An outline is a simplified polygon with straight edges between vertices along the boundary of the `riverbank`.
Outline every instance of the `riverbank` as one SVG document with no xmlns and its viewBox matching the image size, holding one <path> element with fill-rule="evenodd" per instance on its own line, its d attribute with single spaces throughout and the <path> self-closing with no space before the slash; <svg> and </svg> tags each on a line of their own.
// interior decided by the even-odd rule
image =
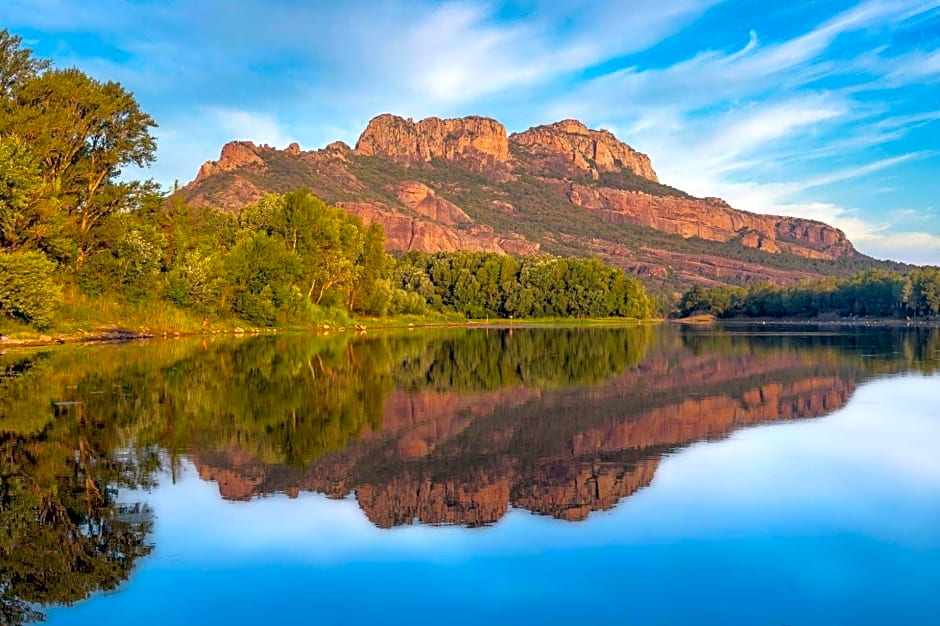
<svg viewBox="0 0 940 626">
<path fill-rule="evenodd" d="M 59 330 L 42 333 L 26 326 L 19 326 L 8 334 L 0 334 L 0 348 L 28 347 L 72 343 L 94 343 L 131 341 L 158 338 L 230 335 L 255 335 L 279 333 L 298 333 L 366 332 L 372 330 L 385 330 L 419 328 L 486 328 L 497 329 L 554 326 L 559 327 L 607 327 L 634 326 L 638 324 L 658 324 L 666 321 L 659 319 L 640 320 L 633 318 L 542 318 L 469 320 L 460 316 L 444 314 L 430 314 L 419 316 L 398 316 L 383 318 L 354 317 L 348 322 L 324 323 L 306 326 L 288 325 L 278 327 L 260 328 L 230 320 L 211 322 L 191 319 L 176 328 L 159 325 L 155 328 L 138 324 L 112 325 L 92 330 L 78 328 L 66 330 L 72 323 Z"/>
<path fill-rule="evenodd" d="M 260 328 L 233 320 L 214 321 L 191 319 L 176 327 L 160 325 L 155 328 L 139 325 L 118 326 L 114 324 L 91 330 L 76 328 L 67 330 L 40 332 L 22 325 L 10 334 L 0 333 L 0 348 L 27 347 L 72 343 L 94 343 L 131 341 L 158 338 L 233 335 L 237 336 L 282 333 L 310 333 L 361 332 L 413 328 L 487 328 L 496 329 L 552 326 L 557 327 L 612 327 L 662 323 L 699 326 L 719 325 L 726 326 L 855 327 L 940 328 L 940 318 L 918 318 L 909 320 L 892 318 L 834 318 L 816 319 L 742 318 L 720 319 L 706 315 L 681 318 L 640 320 L 633 318 L 541 318 L 468 320 L 457 315 L 429 314 L 420 316 L 398 316 L 383 318 L 368 318 L 358 317 L 345 321 L 304 326 L 294 325 Z"/>
</svg>

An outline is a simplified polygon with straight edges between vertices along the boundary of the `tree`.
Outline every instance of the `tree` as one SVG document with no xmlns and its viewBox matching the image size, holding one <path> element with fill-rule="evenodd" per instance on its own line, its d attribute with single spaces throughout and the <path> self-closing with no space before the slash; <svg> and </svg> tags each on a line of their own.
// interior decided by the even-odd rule
<svg viewBox="0 0 940 626">
<path fill-rule="evenodd" d="M 282 243 L 287 250 L 295 254 L 299 261 L 298 288 L 316 305 L 327 303 L 327 296 L 332 294 L 329 302 L 344 305 L 349 310 L 380 310 L 387 305 L 387 287 L 380 283 L 388 278 L 387 257 L 384 251 L 384 236 L 378 224 L 367 229 L 359 218 L 351 216 L 341 209 L 328 205 L 304 189 L 280 195 L 268 195 L 257 203 L 243 209 L 239 220 L 243 229 L 251 231 L 261 230 Z M 370 289 L 385 293 L 384 302 L 367 303 L 363 299 Z"/>
<path fill-rule="evenodd" d="M 50 63 L 48 60 L 34 58 L 30 49 L 21 47 L 22 39 L 19 35 L 13 35 L 6 29 L 1 29 L 0 34 L 0 98 L 7 97 L 15 86 L 20 85 L 37 75 L 49 67 Z"/>
<path fill-rule="evenodd" d="M 386 313 L 390 304 L 391 288 L 388 280 L 390 272 L 390 261 L 384 245 L 384 232 L 378 223 L 374 223 L 365 229 L 362 239 L 362 251 L 356 263 L 359 269 L 358 279 L 351 284 L 348 294 L 347 309 L 352 311 L 381 316 Z"/>
<path fill-rule="evenodd" d="M 299 292 L 292 286 L 300 271 L 300 261 L 295 253 L 285 248 L 282 242 L 261 231 L 247 236 L 235 246 L 227 260 L 227 274 L 232 290 L 232 310 L 252 323 L 269 326 L 274 326 L 280 316 L 288 314 L 299 298 Z"/>
<path fill-rule="evenodd" d="M 115 212 L 137 208 L 143 196 L 156 192 L 154 183 L 118 182 L 122 167 L 129 165 L 146 166 L 153 162 L 156 144 L 149 130 L 157 125 L 150 116 L 141 110 L 133 95 L 116 82 L 98 82 L 77 69 L 49 70 L 12 86 L 10 98 L 0 118 L 0 134 L 16 137 L 28 146 L 48 191 L 57 200 L 57 209 L 64 214 L 67 230 L 65 234 L 73 240 L 76 254 L 75 263 L 80 264 L 88 252 L 87 234 L 104 217 Z"/>
<path fill-rule="evenodd" d="M 940 268 L 930 267 L 924 267 L 913 271 L 910 275 L 908 283 L 905 288 L 905 304 L 914 315 L 935 315 L 940 314 Z"/>
</svg>

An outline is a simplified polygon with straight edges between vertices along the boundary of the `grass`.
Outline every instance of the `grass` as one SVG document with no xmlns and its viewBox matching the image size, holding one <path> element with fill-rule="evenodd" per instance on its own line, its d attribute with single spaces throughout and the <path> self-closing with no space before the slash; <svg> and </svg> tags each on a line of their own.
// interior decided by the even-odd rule
<svg viewBox="0 0 940 626">
<path fill-rule="evenodd" d="M 238 318 L 208 319 L 193 311 L 179 308 L 165 301 L 135 305 L 104 298 L 92 298 L 74 290 L 67 290 L 56 312 L 54 325 L 50 329 L 40 330 L 11 318 L 0 317 L 0 334 L 6 335 L 11 342 L 51 342 L 61 338 L 71 340 L 93 339 L 107 332 L 121 331 L 144 335 L 166 336 L 248 332 L 318 332 L 326 330 L 349 331 L 361 329 L 385 329 L 423 327 L 472 327 L 553 326 L 586 327 L 634 326 L 641 323 L 657 323 L 662 320 L 642 320 L 630 318 L 567 318 L 555 317 L 507 319 L 503 318 L 469 319 L 458 313 L 429 312 L 422 314 L 394 315 L 383 317 L 354 316 L 347 321 L 328 321 L 309 325 L 287 323 L 271 328 L 259 329 Z"/>
<path fill-rule="evenodd" d="M 392 316 L 381 318 L 356 318 L 356 324 L 371 328 L 432 327 L 439 326 L 480 327 L 522 327 L 537 326 L 566 327 L 617 327 L 659 323 L 663 320 L 655 319 L 644 320 L 633 318 L 565 318 L 561 317 L 521 318 L 510 319 L 504 318 L 468 319 L 459 314 L 428 314 L 424 315 Z"/>
<path fill-rule="evenodd" d="M 58 337 L 79 339 L 86 336 L 90 338 L 111 331 L 124 331 L 139 334 L 161 335 L 184 334 L 196 334 L 212 332 L 232 332 L 238 329 L 253 329 L 251 324 L 238 318 L 208 319 L 194 311 L 180 308 L 164 300 L 139 304 L 132 304 L 105 297 L 89 297 L 73 286 L 66 286 L 53 316 L 54 322 L 50 328 L 42 330 L 6 317 L 0 317 L 0 332 L 13 341 L 34 341 Z"/>
</svg>

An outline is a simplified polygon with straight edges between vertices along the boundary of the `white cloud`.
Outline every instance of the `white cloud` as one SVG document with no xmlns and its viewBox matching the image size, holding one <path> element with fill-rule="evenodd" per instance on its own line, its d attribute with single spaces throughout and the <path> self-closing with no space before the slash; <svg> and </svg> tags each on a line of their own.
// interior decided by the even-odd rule
<svg viewBox="0 0 940 626">
<path fill-rule="evenodd" d="M 193 178 L 203 162 L 218 158 L 221 147 L 229 141 L 236 140 L 252 141 L 257 144 L 266 144 L 282 149 L 294 141 L 291 129 L 272 115 L 257 112 L 221 107 L 205 107 L 170 121 L 155 130 L 158 146 L 157 161 L 153 167 L 143 171 L 129 167 L 125 175 L 152 177 L 167 188 L 171 188 L 174 181 L 184 184 Z"/>
<path fill-rule="evenodd" d="M 734 102 L 735 98 L 747 97 L 771 88 L 779 91 L 802 86 L 824 77 L 852 70 L 824 61 L 821 57 L 839 35 L 861 29 L 876 23 L 883 26 L 897 21 L 900 8 L 912 3 L 871 1 L 853 8 L 820 25 L 806 34 L 787 41 L 765 45 L 759 44 L 759 35 L 752 31 L 746 44 L 736 52 L 708 50 L 664 68 L 646 69 L 630 68 L 607 74 L 586 83 L 570 96 L 562 98 L 550 107 L 554 112 L 586 117 L 604 116 L 614 118 L 664 106 L 688 112 L 719 103 Z M 624 103 L 629 103 L 632 110 L 624 111 Z"/>
<path fill-rule="evenodd" d="M 881 234 L 860 242 L 858 247 L 868 254 L 877 258 L 899 259 L 910 263 L 940 266 L 940 236 L 924 232 L 899 232 Z"/>
<path fill-rule="evenodd" d="M 837 118 L 845 113 L 845 105 L 830 98 L 815 97 L 803 100 L 785 101 L 768 105 L 755 105 L 727 112 L 720 120 L 708 122 L 710 136 L 692 148 L 697 162 L 701 164 L 703 157 L 712 163 L 722 164 L 755 150 L 764 150 L 775 141 L 788 138 L 795 134 L 811 131 L 817 124 Z"/>
<path fill-rule="evenodd" d="M 898 232 L 891 230 L 891 221 L 876 222 L 863 218 L 859 210 L 842 207 L 835 204 L 822 202 L 814 202 L 802 204 L 783 204 L 776 206 L 779 214 L 799 216 L 824 222 L 842 230 L 860 251 L 876 258 L 896 260 L 919 264 L 940 265 L 940 236 L 922 232 Z"/>
<path fill-rule="evenodd" d="M 291 135 L 286 129 L 274 116 L 263 113 L 217 107 L 208 108 L 203 118 L 204 122 L 208 122 L 233 139 L 249 140 L 259 144 L 268 144 L 276 147 L 285 148 L 292 140 Z"/>
<path fill-rule="evenodd" d="M 671 130 L 666 132 L 658 125 L 644 121 L 633 127 L 632 134 L 644 145 L 656 145 L 653 155 L 661 180 L 701 196 L 720 195 L 741 209 L 764 213 L 779 213 L 779 206 L 810 190 L 861 177 L 931 155 L 925 152 L 908 153 L 835 169 L 801 179 L 758 181 L 758 173 L 768 177 L 786 175 L 777 165 L 787 158 L 808 160 L 809 156 L 799 139 L 815 140 L 818 132 L 847 114 L 848 104 L 829 96 L 814 96 L 800 99 L 751 105 L 727 111 L 719 120 L 708 119 L 683 123 L 673 117 Z M 737 180 L 731 174 L 742 175 L 751 180 Z"/>
<path fill-rule="evenodd" d="M 898 165 L 919 158 L 923 158 L 932 154 L 928 152 L 915 152 L 882 159 L 856 166 L 833 171 L 819 176 L 812 177 L 802 182 L 804 188 L 822 187 L 838 182 L 854 179 Z"/>
</svg>

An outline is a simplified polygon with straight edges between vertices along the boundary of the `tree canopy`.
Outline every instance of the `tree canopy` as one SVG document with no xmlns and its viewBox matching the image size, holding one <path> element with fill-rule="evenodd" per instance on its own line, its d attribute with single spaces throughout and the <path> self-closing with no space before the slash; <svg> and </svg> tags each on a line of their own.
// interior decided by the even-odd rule
<svg viewBox="0 0 940 626">
<path fill-rule="evenodd" d="M 865 271 L 848 280 L 808 281 L 796 286 L 780 287 L 764 282 L 754 284 L 747 288 L 718 287 L 707 289 L 700 286 L 693 287 L 683 295 L 679 303 L 679 314 L 690 315 L 697 312 L 708 313 L 724 318 L 737 316 L 778 318 L 787 317 L 808 318 L 826 315 L 890 318 L 897 317 L 934 316 L 940 314 L 940 267 L 921 267 L 904 274 L 879 270 Z"/>
</svg>

